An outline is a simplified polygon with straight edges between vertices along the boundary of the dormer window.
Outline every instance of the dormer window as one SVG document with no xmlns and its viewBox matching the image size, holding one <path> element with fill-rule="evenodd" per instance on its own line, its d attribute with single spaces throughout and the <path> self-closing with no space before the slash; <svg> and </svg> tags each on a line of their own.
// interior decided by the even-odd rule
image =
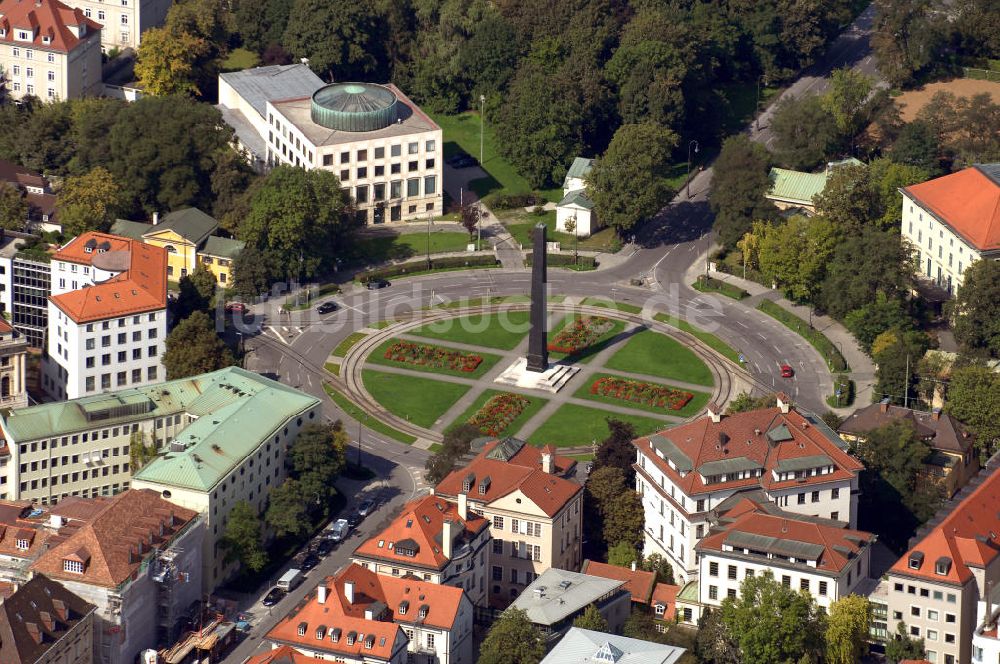
<svg viewBox="0 0 1000 664">
<path fill-rule="evenodd" d="M 346 640 L 346 644 L 349 646 L 353 646 L 357 637 L 357 633 L 353 631 L 348 633 Z"/>
<path fill-rule="evenodd" d="M 84 570 L 84 566 L 82 562 L 74 560 L 68 559 L 63 559 L 63 571 L 76 574 L 83 574 Z"/>
<path fill-rule="evenodd" d="M 18 550 L 25 551 L 30 548 L 30 540 L 26 538 L 16 538 L 16 547 Z"/>
<path fill-rule="evenodd" d="M 935 572 L 937 575 L 946 576 L 950 572 L 950 568 L 952 563 L 951 559 L 947 557 L 941 557 L 936 561 L 935 566 Z"/>
<path fill-rule="evenodd" d="M 325 637 L 326 633 L 326 626 L 320 625 L 315 632 L 315 637 L 317 640 L 321 640 Z"/>
<path fill-rule="evenodd" d="M 340 639 L 341 633 L 342 633 L 340 628 L 334 628 L 329 631 L 330 638 L 333 643 L 338 643 Z"/>
<path fill-rule="evenodd" d="M 426 619 L 429 609 L 428 605 L 421 605 L 418 612 L 418 619 Z"/>
<path fill-rule="evenodd" d="M 463 491 L 466 492 L 470 491 L 475 481 L 475 474 L 468 474 L 463 481 Z"/>
<path fill-rule="evenodd" d="M 17 30 L 16 35 L 16 39 L 22 41 L 32 41 L 32 34 L 27 31 L 21 30 Z"/>
<path fill-rule="evenodd" d="M 917 551 L 911 553 L 908 559 L 908 567 L 911 569 L 918 570 L 921 566 L 924 559 L 924 553 Z"/>
<path fill-rule="evenodd" d="M 662 604 L 657 604 L 655 608 L 655 611 L 656 615 L 660 616 L 664 615 L 665 611 L 665 606 Z"/>
<path fill-rule="evenodd" d="M 401 616 L 407 614 L 409 602 L 405 600 L 399 604 L 398 612 Z"/>
<path fill-rule="evenodd" d="M 300 622 L 297 627 L 297 632 L 298 636 L 303 636 L 306 634 L 307 626 L 307 622 Z"/>
<path fill-rule="evenodd" d="M 375 636 L 373 635 L 369 635 L 367 639 L 365 641 L 365 648 L 368 649 L 372 649 L 374 646 L 375 640 Z"/>
</svg>

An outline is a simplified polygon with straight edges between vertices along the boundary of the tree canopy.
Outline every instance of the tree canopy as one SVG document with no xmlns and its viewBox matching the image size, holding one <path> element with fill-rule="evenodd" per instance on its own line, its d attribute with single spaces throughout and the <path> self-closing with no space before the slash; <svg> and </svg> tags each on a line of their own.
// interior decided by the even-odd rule
<svg viewBox="0 0 1000 664">
<path fill-rule="evenodd" d="M 976 446 L 983 460 L 992 455 L 1000 444 L 1000 374 L 981 364 L 973 364 L 953 369 L 948 383 L 945 410 L 971 428 L 977 437 Z"/>
<path fill-rule="evenodd" d="M 122 208 L 123 197 L 121 188 L 111 173 L 103 167 L 97 166 L 84 175 L 67 177 L 60 192 L 57 205 L 59 220 L 65 234 L 69 237 L 77 236 L 87 231 L 96 231 L 107 232 L 115 216 Z"/>
<path fill-rule="evenodd" d="M 0 182 L 0 228 L 7 230 L 15 230 L 20 231 L 25 228 L 28 218 L 29 207 L 23 193 L 15 186 L 6 182 Z"/>
<path fill-rule="evenodd" d="M 993 358 L 1000 358 L 1000 276 L 1000 262 L 992 260 L 977 260 L 968 266 L 963 273 L 963 282 L 958 290 L 955 298 L 949 303 L 955 337 L 963 347 L 966 352 L 977 353 Z"/>
<path fill-rule="evenodd" d="M 770 157 L 765 147 L 750 141 L 744 134 L 727 138 L 714 165 L 713 185 L 709 197 L 710 207 L 715 215 L 714 228 L 722 245 L 731 249 L 750 230 L 753 221 L 775 219 L 777 211 L 772 203 L 764 197 L 771 185 L 769 177 Z"/>
<path fill-rule="evenodd" d="M 214 321 L 204 311 L 196 311 L 187 318 L 181 321 L 168 335 L 165 341 L 165 350 L 161 359 L 162 363 L 166 369 L 168 380 L 206 373 L 230 366 L 236 363 L 232 353 L 216 333 Z"/>
<path fill-rule="evenodd" d="M 501 614 L 492 624 L 481 646 L 478 664 L 539 664 L 545 654 L 546 648 L 544 637 L 540 630 L 531 623 L 523 610 L 511 607 Z"/>
<path fill-rule="evenodd" d="M 254 572 L 260 571 L 266 566 L 268 558 L 267 553 L 263 546 L 263 536 L 261 519 L 253 507 L 244 499 L 235 504 L 229 514 L 225 530 L 221 542 L 227 561 L 237 561 L 244 567 Z"/>
<path fill-rule="evenodd" d="M 825 637 L 826 641 L 826 663 L 831 664 L 854 664 L 863 660 L 868 652 L 868 643 L 872 618 L 872 609 L 867 597 L 853 594 L 841 597 L 832 603 L 830 607 Z"/>
<path fill-rule="evenodd" d="M 584 533 L 591 551 L 586 554 L 593 559 L 604 559 L 604 552 L 618 544 L 625 543 L 634 550 L 638 550 L 643 538 L 643 523 L 644 515 L 640 498 L 631 485 L 627 484 L 622 470 L 612 465 L 593 469 L 584 486 Z"/>
<path fill-rule="evenodd" d="M 620 469 L 629 485 L 634 484 L 635 472 L 633 467 L 636 457 L 635 448 L 631 442 L 637 437 L 636 429 L 633 424 L 610 417 L 607 421 L 609 435 L 598 447 L 593 464 L 594 469 L 608 466 Z"/>
<path fill-rule="evenodd" d="M 837 127 L 834 118 L 823 106 L 822 99 L 817 95 L 805 95 L 780 101 L 774 112 L 771 121 L 770 128 L 774 139 L 774 154 L 777 162 L 786 167 L 801 170 L 809 170 L 822 163 L 831 156 L 837 143 Z"/>
<path fill-rule="evenodd" d="M 594 604 L 589 604 L 583 612 L 574 619 L 573 626 L 578 628 L 601 632 L 610 632 L 608 621 L 603 617 Z"/>
</svg>

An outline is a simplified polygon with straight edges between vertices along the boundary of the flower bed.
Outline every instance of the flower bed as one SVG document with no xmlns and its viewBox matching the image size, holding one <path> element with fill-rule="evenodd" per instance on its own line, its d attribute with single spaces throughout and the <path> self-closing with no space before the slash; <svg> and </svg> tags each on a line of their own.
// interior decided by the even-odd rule
<svg viewBox="0 0 1000 664">
<path fill-rule="evenodd" d="M 469 424 L 478 428 L 482 433 L 492 436 L 499 436 L 527 407 L 530 403 L 529 399 L 519 395 L 510 393 L 502 393 L 492 397 L 468 420 Z"/>
<path fill-rule="evenodd" d="M 645 405 L 653 407 L 679 411 L 694 397 L 691 393 L 660 385 L 633 380 L 606 376 L 596 379 L 589 390 L 592 394 Z"/>
<path fill-rule="evenodd" d="M 406 364 L 465 372 L 474 372 L 484 359 L 479 355 L 463 353 L 459 351 L 446 349 L 431 345 L 421 344 L 405 341 L 397 341 L 388 348 L 384 355 L 385 359 Z"/>
<path fill-rule="evenodd" d="M 577 353 L 592 345 L 606 333 L 613 328 L 613 322 L 607 318 L 595 316 L 585 316 L 576 319 L 562 328 L 548 344 L 549 351 L 571 354 Z"/>
</svg>

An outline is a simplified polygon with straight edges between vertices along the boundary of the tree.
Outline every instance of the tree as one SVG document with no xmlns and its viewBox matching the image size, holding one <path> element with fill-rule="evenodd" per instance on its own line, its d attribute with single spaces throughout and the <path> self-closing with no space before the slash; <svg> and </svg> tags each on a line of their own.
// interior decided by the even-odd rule
<svg viewBox="0 0 1000 664">
<path fill-rule="evenodd" d="M 867 597 L 852 594 L 842 597 L 831 604 L 826 628 L 826 656 L 825 661 L 829 664 L 854 664 L 861 661 L 868 654 L 868 640 L 870 636 L 870 626 L 872 619 L 872 609 Z"/>
<path fill-rule="evenodd" d="M 0 182 L 0 229 L 21 231 L 25 228 L 28 218 L 29 207 L 23 193 L 15 186 L 6 182 Z"/>
<path fill-rule="evenodd" d="M 762 272 L 781 287 L 789 297 L 797 301 L 813 301 L 821 288 L 823 276 L 829 259 L 839 242 L 837 231 L 833 223 L 821 216 L 814 217 L 794 216 L 778 226 L 762 225 L 754 229 L 763 231 L 764 235 L 759 242 L 759 265 Z"/>
<path fill-rule="evenodd" d="M 165 350 L 161 360 L 167 371 L 167 379 L 172 380 L 214 371 L 235 364 L 235 359 L 230 350 L 218 336 L 211 318 L 205 312 L 196 311 L 178 324 L 168 335 L 165 341 Z"/>
<path fill-rule="evenodd" d="M 613 228 L 622 236 L 637 223 L 654 215 L 670 200 L 673 192 L 667 184 L 672 151 L 676 146 L 679 139 L 672 131 L 650 124 L 625 124 L 617 130 L 606 152 L 595 161 L 587 180 L 587 193 L 594 203 L 598 217 Z"/>
<path fill-rule="evenodd" d="M 871 354 L 877 365 L 877 383 L 875 389 L 876 395 L 880 398 L 889 398 L 898 404 L 915 397 L 914 391 L 917 380 L 915 369 L 916 364 L 929 347 L 929 340 L 925 332 L 917 331 L 907 331 L 889 330 L 876 337 L 871 346 Z"/>
<path fill-rule="evenodd" d="M 871 182 L 868 167 L 862 164 L 850 164 L 837 167 L 831 172 L 822 192 L 813 198 L 818 214 L 826 217 L 850 233 L 861 229 L 871 220 L 879 215 L 879 201 Z"/>
<path fill-rule="evenodd" d="M 130 439 L 129 454 L 130 468 L 136 472 L 157 456 L 158 451 L 155 438 L 147 445 L 142 431 L 138 430 L 133 432 Z"/>
<path fill-rule="evenodd" d="M 253 572 L 258 572 L 266 566 L 268 557 L 262 543 L 263 539 L 260 517 L 248 501 L 242 500 L 236 503 L 228 516 L 228 520 L 222 540 L 222 546 L 225 551 L 225 558 L 227 562 L 237 561 L 245 568 Z"/>
<path fill-rule="evenodd" d="M 573 626 L 578 628 L 600 632 L 610 632 L 610 628 L 607 620 L 603 617 L 594 604 L 589 604 L 583 612 L 574 619 Z"/>
<path fill-rule="evenodd" d="M 868 171 L 875 202 L 875 216 L 871 221 L 874 226 L 882 230 L 894 232 L 900 228 L 903 204 L 902 194 L 898 193 L 901 188 L 927 181 L 932 178 L 932 172 L 921 167 L 905 164 L 900 164 L 886 158 L 879 158 L 870 162 Z"/>
<path fill-rule="evenodd" d="M 630 567 L 634 563 L 638 563 L 641 557 L 639 553 L 631 543 L 623 541 L 610 547 L 607 554 L 607 559 L 609 564 L 621 567 Z"/>
<path fill-rule="evenodd" d="M 250 301 L 267 292 L 272 283 L 278 278 L 279 269 L 270 264 L 269 257 L 255 246 L 246 246 L 234 260 L 232 268 L 233 277 L 232 282 L 232 287 L 236 294 Z"/>
<path fill-rule="evenodd" d="M 664 634 L 658 631 L 653 618 L 649 612 L 638 608 L 634 608 L 623 626 L 623 635 L 627 637 L 658 643 L 663 643 Z"/>
<path fill-rule="evenodd" d="M 202 263 L 198 263 L 192 273 L 181 277 L 179 284 L 179 294 L 175 306 L 175 312 L 178 319 L 186 318 L 196 311 L 208 313 L 211 311 L 216 292 L 217 284 L 215 275 Z"/>
<path fill-rule="evenodd" d="M 817 661 L 823 650 L 825 625 L 825 615 L 808 593 L 801 593 L 776 581 L 768 570 L 761 575 L 747 578 L 743 581 L 737 598 L 726 597 L 720 610 L 720 620 L 729 636 L 737 644 L 742 661 L 758 664 L 783 664 L 805 660 Z"/>
<path fill-rule="evenodd" d="M 306 501 L 303 495 L 300 483 L 291 477 L 278 485 L 272 488 L 268 497 L 269 502 L 265 515 L 265 522 L 274 529 L 276 536 L 281 537 L 288 535 L 296 536 L 308 532 L 309 522 L 306 507 Z"/>
<path fill-rule="evenodd" d="M 429 457 L 425 465 L 426 472 L 425 477 L 428 481 L 436 484 L 445 478 L 455 467 L 457 461 L 470 452 L 472 441 L 483 436 L 482 432 L 476 427 L 470 424 L 464 423 L 447 430 L 444 435 L 441 449 Z"/>
<path fill-rule="evenodd" d="M 490 11 L 483 19 L 476 23 L 468 40 L 460 46 L 458 59 L 462 72 L 471 82 L 470 99 L 478 100 L 480 94 L 487 95 L 496 93 L 505 89 L 515 73 L 521 49 L 521 36 L 516 33 L 510 23 L 497 11 Z"/>
<path fill-rule="evenodd" d="M 635 427 L 633 424 L 610 417 L 606 420 L 609 431 L 608 437 L 602 441 L 597 450 L 594 461 L 594 469 L 610 466 L 621 470 L 625 478 L 625 482 L 630 485 L 634 484 L 635 478 L 635 472 L 633 465 L 636 457 L 635 448 L 632 442 L 637 436 Z"/>
<path fill-rule="evenodd" d="M 915 639 L 909 636 L 904 621 L 899 621 L 896 632 L 886 644 L 885 655 L 890 664 L 897 664 L 903 660 L 920 660 L 925 658 L 925 648 L 923 639 Z"/>
<path fill-rule="evenodd" d="M 749 231 L 754 220 L 771 220 L 777 217 L 777 209 L 764 197 L 772 185 L 769 177 L 770 157 L 765 147 L 751 141 L 743 134 L 726 139 L 719 156 L 714 165 L 713 185 L 709 197 L 709 203 L 715 218 L 713 226 L 723 247 L 732 248 Z"/>
<path fill-rule="evenodd" d="M 730 402 L 726 410 L 726 414 L 733 414 L 773 407 L 776 402 L 776 398 L 774 394 L 767 394 L 756 398 L 747 392 L 741 392 Z"/>
<path fill-rule="evenodd" d="M 656 582 L 670 585 L 674 585 L 675 583 L 672 567 L 667 559 L 663 556 L 657 553 L 653 553 L 642 560 L 642 569 L 656 573 Z"/>
<path fill-rule="evenodd" d="M 330 425 L 312 424 L 302 428 L 290 450 L 290 456 L 292 464 L 292 476 L 298 480 L 299 492 L 309 507 L 320 506 L 324 508 L 335 493 L 334 481 L 346 465 L 346 450 L 349 438 L 340 420 Z"/>
<path fill-rule="evenodd" d="M 637 550 L 643 541 L 643 510 L 639 496 L 630 485 L 626 484 L 624 474 L 619 468 L 608 466 L 591 471 L 584 488 L 584 524 L 585 536 L 592 550 L 589 557 L 593 559 L 604 559 L 603 551 L 624 542 Z"/>
<path fill-rule="evenodd" d="M 477 229 L 479 228 L 480 221 L 481 205 L 476 203 L 471 203 L 462 207 L 460 220 L 462 225 L 469 234 L 470 240 L 476 236 Z"/>
<path fill-rule="evenodd" d="M 927 123 L 915 120 L 904 125 L 901 129 L 889 152 L 889 156 L 894 162 L 914 166 L 922 169 L 933 176 L 940 173 L 940 159 L 942 148 L 937 134 Z"/>
<path fill-rule="evenodd" d="M 915 75 L 936 61 L 942 40 L 932 18 L 936 10 L 931 0 L 876 0 L 875 29 L 871 37 L 872 49 L 879 63 L 879 70 L 893 86 L 902 86 L 913 82 Z"/>
<path fill-rule="evenodd" d="M 66 236 L 74 237 L 88 231 L 108 232 L 115 215 L 122 209 L 123 196 L 121 188 L 113 175 L 103 167 L 97 166 L 84 175 L 67 177 L 58 198 L 57 206 L 60 223 Z"/>
<path fill-rule="evenodd" d="M 491 626 L 481 647 L 477 664 L 538 664 L 545 655 L 545 640 L 540 630 L 530 622 L 525 611 L 510 606 Z"/>
<path fill-rule="evenodd" d="M 945 410 L 970 428 L 977 435 L 976 446 L 982 459 L 986 459 L 993 454 L 1000 442 L 1000 374 L 979 363 L 953 369 L 947 388 Z"/>
<path fill-rule="evenodd" d="M 743 660 L 736 640 L 722 621 L 721 611 L 706 608 L 699 620 L 695 646 L 695 651 L 699 661 L 715 664 L 742 664 Z"/>
<path fill-rule="evenodd" d="M 177 95 L 194 95 L 200 92 L 195 80 L 195 61 L 209 49 L 207 41 L 184 32 L 176 32 L 164 27 L 145 30 L 136 56 L 135 74 L 145 93 L 156 96 Z"/>
<path fill-rule="evenodd" d="M 898 231 L 880 231 L 865 227 L 859 234 L 851 234 L 841 240 L 831 256 L 826 268 L 826 274 L 817 300 L 818 304 L 834 318 L 841 320 L 850 312 L 864 307 L 876 300 L 880 292 L 890 301 L 898 301 L 904 297 L 915 269 L 913 255 L 909 247 L 902 241 Z"/>
<path fill-rule="evenodd" d="M 330 80 L 378 80 L 387 78 L 387 57 L 384 51 L 385 27 L 374 4 L 360 0 L 348 0 L 333 3 L 322 0 L 294 0 L 282 43 L 297 57 L 307 57 L 310 68 Z"/>
<path fill-rule="evenodd" d="M 969 265 L 963 275 L 963 282 L 957 292 L 955 299 L 949 303 L 949 313 L 952 318 L 955 337 L 968 353 L 981 353 L 993 358 L 1000 358 L 1000 309 L 997 305 L 1000 300 L 1000 262 L 992 260 L 978 260 Z"/>
<path fill-rule="evenodd" d="M 832 115 L 841 137 L 849 140 L 854 138 L 868 122 L 870 109 L 868 100 L 873 88 L 873 81 L 866 75 L 854 69 L 848 67 L 832 70 L 829 91 L 822 99 L 824 108 Z"/>
<path fill-rule="evenodd" d="M 844 325 L 855 337 L 866 352 L 871 352 L 872 345 L 877 337 L 888 330 L 910 330 L 913 326 L 912 320 L 905 309 L 903 301 L 898 298 L 888 298 L 883 292 L 877 292 L 874 300 L 848 313 L 844 318 Z"/>
<path fill-rule="evenodd" d="M 784 166 L 795 169 L 811 169 L 826 160 L 831 154 L 837 140 L 837 127 L 832 115 L 824 108 L 820 97 L 816 95 L 806 95 L 796 98 L 788 98 L 778 104 L 772 117 L 770 127 L 774 140 L 775 159 Z"/>
</svg>

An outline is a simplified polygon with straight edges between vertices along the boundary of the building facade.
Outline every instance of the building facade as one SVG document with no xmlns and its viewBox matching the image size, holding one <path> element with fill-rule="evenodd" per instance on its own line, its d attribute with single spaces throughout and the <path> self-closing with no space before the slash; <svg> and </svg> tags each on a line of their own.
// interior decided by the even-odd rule
<svg viewBox="0 0 1000 664">
<path fill-rule="evenodd" d="M 6 320 L 0 319 L 0 407 L 9 408 L 21 408 L 26 406 L 28 402 L 27 395 L 26 372 L 27 356 L 27 339 L 13 328 Z"/>
<path fill-rule="evenodd" d="M 30 348 L 41 350 L 46 347 L 48 319 L 48 298 L 51 292 L 51 279 L 50 252 L 40 244 L 27 251 L 23 240 L 16 240 L 6 247 L 4 253 L 10 253 L 10 284 L 11 320 L 12 326 L 26 338 Z"/>
<path fill-rule="evenodd" d="M 141 42 L 141 33 L 150 28 L 162 26 L 172 2 L 168 0 L 121 0 L 113 5 L 97 0 L 71 0 L 66 4 L 82 12 L 85 17 L 96 21 L 103 26 L 101 33 L 101 46 L 104 51 L 115 49 L 123 50 L 128 48 L 137 49 Z"/>
<path fill-rule="evenodd" d="M 6 93 L 15 100 L 34 95 L 45 102 L 100 95 L 103 90 L 101 67 L 101 25 L 85 16 L 82 10 L 73 8 L 57 0 L 35 0 L 29 3 L 18 0 L 1 0 L 0 5 L 0 64 Z"/>
<path fill-rule="evenodd" d="M 571 165 L 564 180 L 563 189 L 564 196 L 557 205 L 556 230 L 562 232 L 567 232 L 570 225 L 574 228 L 574 234 L 579 237 L 588 237 L 601 228 L 595 211 L 593 202 L 586 192 L 587 180 L 593 165 L 593 159 L 576 157 Z"/>
<path fill-rule="evenodd" d="M 35 576 L 0 604 L 0 660 L 7 664 L 90 664 L 94 661 L 93 642 L 95 607 L 53 581 L 43 576 Z"/>
<path fill-rule="evenodd" d="M 52 294 L 48 304 L 49 333 L 42 388 L 54 399 L 72 399 L 128 387 L 161 382 L 166 374 L 161 363 L 167 329 L 167 285 L 165 276 L 167 252 L 163 249 L 118 236 L 88 231 L 73 239 L 53 255 L 51 263 Z"/>
</svg>

